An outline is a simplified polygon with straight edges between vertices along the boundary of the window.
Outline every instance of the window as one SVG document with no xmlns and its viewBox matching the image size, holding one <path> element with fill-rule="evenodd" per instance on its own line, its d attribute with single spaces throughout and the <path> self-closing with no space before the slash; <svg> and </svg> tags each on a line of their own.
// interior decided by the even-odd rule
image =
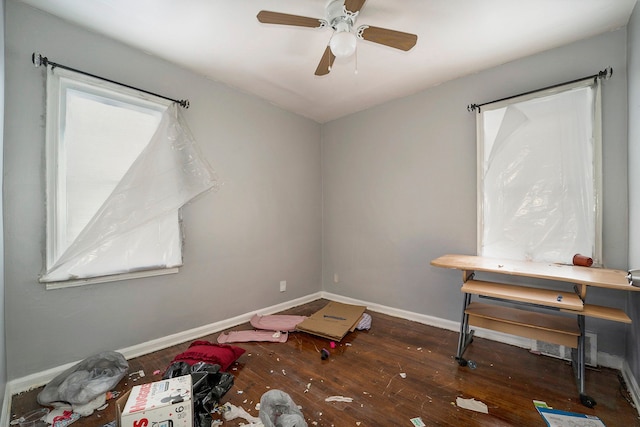
<svg viewBox="0 0 640 427">
<path fill-rule="evenodd" d="M 175 105 L 163 99 L 64 69 L 55 67 L 47 73 L 47 235 L 46 270 L 39 280 L 50 288 L 72 286 L 85 283 L 176 272 L 182 261 L 182 238 L 179 209 L 185 203 L 199 193 L 215 186 L 215 174 L 202 158 Z"/>
<path fill-rule="evenodd" d="M 596 79 L 580 82 L 483 106 L 478 121 L 478 255 L 490 257 L 549 262 L 570 263 L 576 252 L 591 257 L 598 265 L 601 261 L 601 207 L 599 202 L 601 185 L 600 108 L 600 83 Z"/>
</svg>

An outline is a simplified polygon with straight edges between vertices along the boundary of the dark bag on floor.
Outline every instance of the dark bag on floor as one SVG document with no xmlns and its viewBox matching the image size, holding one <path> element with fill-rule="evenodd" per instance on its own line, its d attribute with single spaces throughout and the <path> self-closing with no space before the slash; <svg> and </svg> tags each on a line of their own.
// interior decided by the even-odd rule
<svg viewBox="0 0 640 427">
<path fill-rule="evenodd" d="M 214 407 L 231 388 L 234 382 L 234 378 L 232 374 L 224 372 L 220 372 L 220 365 L 201 362 L 190 365 L 184 362 L 174 362 L 168 367 L 163 376 L 163 379 L 167 379 L 190 374 L 192 378 L 192 383 L 194 411 L 194 427 L 210 427 L 212 419 L 210 414 Z"/>
</svg>

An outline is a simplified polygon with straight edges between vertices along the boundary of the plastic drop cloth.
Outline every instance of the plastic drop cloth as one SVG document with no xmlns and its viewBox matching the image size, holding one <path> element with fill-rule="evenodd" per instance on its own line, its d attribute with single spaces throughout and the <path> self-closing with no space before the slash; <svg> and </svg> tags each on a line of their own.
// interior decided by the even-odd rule
<svg viewBox="0 0 640 427">
<path fill-rule="evenodd" d="M 260 402 L 260 410 L 259 417 L 265 427 L 308 427 L 303 415 L 295 403 L 289 395 L 281 390 L 274 389 L 268 391 L 262 395 Z"/>
<path fill-rule="evenodd" d="M 164 260 L 160 265 L 150 265 L 146 268 L 168 268 L 183 264 L 181 257 L 168 248 L 180 247 L 174 241 L 181 238 L 178 222 L 178 212 L 182 206 L 203 192 L 217 187 L 217 176 L 200 153 L 196 142 L 185 123 L 176 104 L 172 104 L 164 113 L 157 130 L 148 144 L 98 211 L 70 246 L 41 278 L 42 282 L 49 282 L 130 272 L 140 269 L 140 259 L 136 258 L 136 264 L 129 263 L 132 254 L 138 256 L 145 251 L 155 252 L 154 260 Z M 162 234 L 157 230 L 171 230 Z"/>
<path fill-rule="evenodd" d="M 557 94 L 552 103 L 536 99 L 520 102 L 501 108 L 483 110 L 481 114 L 483 145 L 481 151 L 481 194 L 479 210 L 481 231 L 478 253 L 488 257 L 570 263 L 574 253 L 594 254 L 596 230 L 596 196 L 594 186 L 594 110 L 585 106 L 593 104 L 596 88 L 582 87 Z"/>
<path fill-rule="evenodd" d="M 37 397 L 38 404 L 48 406 L 53 406 L 65 404 L 84 405 L 115 387 L 128 371 L 129 365 L 123 355 L 117 352 L 107 351 L 89 357 L 58 375 L 44 387 Z"/>
</svg>

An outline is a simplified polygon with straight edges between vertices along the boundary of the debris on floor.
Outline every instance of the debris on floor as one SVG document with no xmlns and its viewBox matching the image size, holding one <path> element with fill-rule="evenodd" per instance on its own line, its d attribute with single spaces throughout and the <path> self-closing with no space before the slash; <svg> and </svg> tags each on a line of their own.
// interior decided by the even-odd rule
<svg viewBox="0 0 640 427">
<path fill-rule="evenodd" d="M 128 363 L 121 353 L 110 351 L 99 353 L 84 360 L 63 372 L 50 381 L 37 396 L 38 403 L 43 406 L 53 406 L 57 403 L 81 406 L 88 404 L 95 399 L 113 389 L 125 375 L 129 367 Z"/>
<path fill-rule="evenodd" d="M 260 402 L 260 419 L 265 427 L 306 427 L 308 426 L 301 411 L 290 396 L 289 394 L 277 389 L 266 391 L 262 396 Z"/>
<path fill-rule="evenodd" d="M 327 305 L 296 326 L 296 330 L 308 333 L 326 338 L 330 340 L 341 341 L 348 332 L 353 332 L 358 326 L 366 308 L 367 307 L 340 303 L 331 300 Z"/>
<path fill-rule="evenodd" d="M 260 418 L 252 416 L 247 412 L 244 408 L 236 406 L 230 403 L 226 403 L 222 406 L 221 410 L 223 414 L 223 418 L 227 421 L 230 421 L 239 418 L 243 419 L 254 425 L 257 424 L 262 425 Z"/>
<path fill-rule="evenodd" d="M 606 427 L 602 420 L 596 416 L 578 413 L 569 412 L 560 410 L 556 410 L 546 404 L 546 402 L 534 400 L 533 403 L 538 412 L 549 427 L 562 427 L 570 425 L 587 425 L 591 427 Z"/>
<path fill-rule="evenodd" d="M 321 351 L 321 359 L 324 360 L 328 359 L 330 356 L 330 354 L 328 350 L 324 348 L 322 348 Z"/>
<path fill-rule="evenodd" d="M 233 331 L 226 333 L 222 333 L 217 337 L 217 342 L 221 344 L 239 342 L 276 342 L 283 343 L 287 341 L 288 337 L 288 332 L 273 331 L 267 330 L 243 330 L 241 331 Z"/>
<path fill-rule="evenodd" d="M 482 413 L 488 414 L 488 409 L 487 405 L 480 401 L 478 401 L 472 398 L 468 399 L 460 398 L 462 397 L 456 397 L 456 405 L 459 407 L 470 410 Z"/>
<path fill-rule="evenodd" d="M 185 375 L 160 381 L 135 386 L 116 401 L 119 425 L 123 427 L 133 427 L 142 425 L 142 417 L 149 425 L 163 423 L 167 425 L 177 424 L 182 420 L 194 420 L 188 422 L 187 426 L 204 427 L 197 413 L 194 413 L 193 390 L 192 376 Z M 209 426 L 211 421 L 209 416 L 207 427 Z"/>
<path fill-rule="evenodd" d="M 49 413 L 49 408 L 40 408 L 35 410 L 34 410 L 27 413 L 18 418 L 11 421 L 9 425 L 18 425 L 21 427 L 32 427 L 39 426 Z"/>
<path fill-rule="evenodd" d="M 261 330 L 282 331 L 291 332 L 295 331 L 297 325 L 307 319 L 307 316 L 289 315 L 260 315 L 256 314 L 251 318 L 250 322 L 253 327 Z"/>
<path fill-rule="evenodd" d="M 369 330 L 371 327 L 372 319 L 370 315 L 366 313 L 363 313 L 357 326 L 356 327 L 357 330 Z"/>
<path fill-rule="evenodd" d="M 49 416 L 44 420 L 48 423 L 52 424 L 52 427 L 65 427 L 71 424 L 81 418 L 81 414 L 75 412 L 69 411 L 65 411 L 57 412 L 54 416 L 50 416 L 56 412 L 55 410 L 50 412 Z"/>
<path fill-rule="evenodd" d="M 353 400 L 354 399 L 350 397 L 340 396 L 330 396 L 325 399 L 326 402 L 342 402 L 351 403 Z"/>
<path fill-rule="evenodd" d="M 219 403 L 224 395 L 231 389 L 234 384 L 234 376 L 227 372 L 221 372 L 221 367 L 217 364 L 211 364 L 203 362 L 198 362 L 191 365 L 185 362 L 174 362 L 169 367 L 163 376 L 163 379 L 168 379 L 190 375 L 192 379 L 192 387 L 194 418 L 194 427 L 208 427 L 211 422 L 211 413 L 215 405 Z"/>
<path fill-rule="evenodd" d="M 422 421 L 421 417 L 418 417 L 410 419 L 410 421 L 414 427 L 426 427 L 426 424 Z"/>
<path fill-rule="evenodd" d="M 226 344 L 221 344 L 213 343 L 203 340 L 196 340 L 191 343 L 185 351 L 175 356 L 171 363 L 178 362 L 184 362 L 190 365 L 201 362 L 213 365 L 215 364 L 220 365 L 222 371 L 227 371 L 231 364 L 237 360 L 245 351 L 243 348 Z"/>
<path fill-rule="evenodd" d="M 138 371 L 137 371 L 129 373 L 128 377 L 134 381 L 136 381 L 141 378 L 145 378 L 145 374 L 144 370 L 140 370 Z"/>
</svg>

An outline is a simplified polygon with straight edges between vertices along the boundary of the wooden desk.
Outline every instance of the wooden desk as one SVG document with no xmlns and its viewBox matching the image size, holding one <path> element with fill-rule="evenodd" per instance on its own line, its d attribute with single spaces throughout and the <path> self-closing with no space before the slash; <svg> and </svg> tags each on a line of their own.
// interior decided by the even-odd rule
<svg viewBox="0 0 640 427">
<path fill-rule="evenodd" d="M 625 271 L 546 263 L 507 260 L 465 255 L 445 255 L 431 261 L 433 266 L 461 270 L 464 299 L 456 360 L 463 367 L 469 362 L 463 358 L 464 352 L 473 339 L 474 331 L 469 329 L 471 325 L 566 346 L 572 348 L 572 362 L 581 401 L 585 406 L 592 407 L 597 403 L 585 393 L 584 377 L 585 373 L 585 316 L 626 323 L 631 323 L 631 319 L 620 309 L 589 304 L 585 300 L 589 286 L 626 291 L 640 291 L 640 288 L 630 285 Z M 574 285 L 571 292 L 478 280 L 474 277 L 476 271 L 554 281 Z M 470 301 L 473 295 L 512 303 L 517 306 L 532 306 L 552 311 L 548 313 Z"/>
</svg>

